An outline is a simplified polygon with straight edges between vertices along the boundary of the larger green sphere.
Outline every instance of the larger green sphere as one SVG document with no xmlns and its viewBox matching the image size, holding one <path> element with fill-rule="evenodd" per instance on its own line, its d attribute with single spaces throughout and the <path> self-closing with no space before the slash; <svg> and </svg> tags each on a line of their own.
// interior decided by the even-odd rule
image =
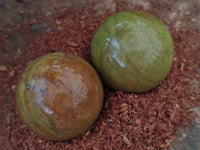
<svg viewBox="0 0 200 150">
<path fill-rule="evenodd" d="M 104 21 L 99 28 L 95 34 L 92 41 L 91 48 L 91 58 L 93 63 L 97 70 L 100 74 L 104 82 L 110 87 L 116 90 L 119 90 L 127 92 L 142 92 L 147 91 L 157 86 L 161 81 L 165 79 L 171 68 L 173 60 L 173 43 L 172 39 L 168 30 L 162 22 L 155 17 L 150 14 L 140 11 L 132 11 L 128 12 L 123 12 L 117 13 L 111 16 Z"/>
</svg>

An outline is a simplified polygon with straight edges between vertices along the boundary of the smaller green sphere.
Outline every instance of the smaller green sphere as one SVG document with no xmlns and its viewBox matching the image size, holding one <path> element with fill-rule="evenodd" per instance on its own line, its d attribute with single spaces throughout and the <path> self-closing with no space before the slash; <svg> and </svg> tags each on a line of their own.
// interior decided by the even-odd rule
<svg viewBox="0 0 200 150">
<path fill-rule="evenodd" d="M 93 64 L 105 83 L 110 87 L 116 90 L 119 90 L 127 92 L 142 92 L 147 91 L 157 86 L 161 82 L 165 79 L 171 68 L 173 60 L 173 42 L 170 34 L 167 28 L 162 22 L 152 15 L 145 12 L 139 11 L 130 11 L 128 12 L 123 12 L 117 13 L 107 18 L 101 25 L 95 34 L 92 40 L 91 47 L 91 57 Z"/>
<path fill-rule="evenodd" d="M 103 102 L 103 89 L 101 81 L 98 75 L 92 66 L 86 61 L 80 57 L 71 54 L 59 53 L 52 53 L 38 58 L 29 64 L 22 74 L 18 81 L 16 93 L 16 106 L 22 119 L 32 131 L 45 138 L 53 140 L 66 140 L 74 137 L 86 131 L 95 121 L 100 113 Z"/>
</svg>

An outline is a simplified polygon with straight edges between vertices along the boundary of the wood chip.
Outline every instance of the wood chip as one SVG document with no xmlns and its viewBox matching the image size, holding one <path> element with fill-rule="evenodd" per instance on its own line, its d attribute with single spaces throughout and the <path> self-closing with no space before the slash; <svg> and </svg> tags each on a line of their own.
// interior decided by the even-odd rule
<svg viewBox="0 0 200 150">
<path fill-rule="evenodd" d="M 131 144 L 128 138 L 124 135 L 122 135 L 123 139 L 123 140 L 127 145 L 128 148 L 129 146 L 130 148 Z"/>
<path fill-rule="evenodd" d="M 182 61 L 181 64 L 180 70 L 183 72 L 184 72 L 184 67 L 185 65 Z"/>
<path fill-rule="evenodd" d="M 7 71 L 8 70 L 6 66 L 0 66 L 0 71 Z"/>
<path fill-rule="evenodd" d="M 9 72 L 9 76 L 12 77 L 13 77 L 13 76 L 15 72 L 14 70 L 13 70 Z"/>
</svg>

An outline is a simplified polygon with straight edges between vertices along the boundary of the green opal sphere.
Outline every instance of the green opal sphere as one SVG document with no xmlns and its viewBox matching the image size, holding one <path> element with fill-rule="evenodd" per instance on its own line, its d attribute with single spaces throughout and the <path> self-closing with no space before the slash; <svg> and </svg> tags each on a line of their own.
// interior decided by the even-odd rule
<svg viewBox="0 0 200 150">
<path fill-rule="evenodd" d="M 92 62 L 105 84 L 107 84 L 110 88 L 127 92 L 142 92 L 147 91 L 155 87 L 165 79 L 171 68 L 173 60 L 173 42 L 170 34 L 167 28 L 162 22 L 152 15 L 148 13 L 140 11 L 131 11 L 127 12 L 123 12 L 117 13 L 107 18 L 101 25 L 93 37 L 91 45 L 91 56 Z"/>
<path fill-rule="evenodd" d="M 66 140 L 74 137 L 86 131 L 95 121 L 100 113 L 103 102 L 103 89 L 101 81 L 98 75 L 92 66 L 86 61 L 80 57 L 71 54 L 59 53 L 52 53 L 47 55 L 39 57 L 28 65 L 20 77 L 18 83 L 16 91 L 16 107 L 22 119 L 31 130 L 42 137 L 53 140 Z"/>
</svg>

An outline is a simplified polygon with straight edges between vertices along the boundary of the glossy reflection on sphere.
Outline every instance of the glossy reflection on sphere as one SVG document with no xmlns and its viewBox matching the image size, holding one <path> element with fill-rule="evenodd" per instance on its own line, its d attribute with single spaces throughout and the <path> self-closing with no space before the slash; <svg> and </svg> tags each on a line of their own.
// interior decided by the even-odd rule
<svg viewBox="0 0 200 150">
<path fill-rule="evenodd" d="M 71 54 L 57 53 L 53 53 L 38 58 L 28 65 L 21 76 L 18 82 L 16 96 L 16 105 L 19 113 L 22 119 L 34 132 L 43 137 L 54 140 L 65 140 L 71 138 L 80 134 L 89 128 L 95 121 L 100 113 L 103 101 L 103 87 L 98 75 L 91 65 L 83 59 L 77 56 Z"/>
<path fill-rule="evenodd" d="M 104 21 L 99 28 L 95 34 L 92 41 L 91 48 L 91 55 L 92 61 L 97 70 L 100 74 L 104 82 L 110 87 L 114 89 L 129 92 L 143 92 L 151 89 L 158 85 L 167 75 L 171 68 L 173 59 L 173 42 L 170 34 L 164 24 L 155 17 L 147 13 L 140 11 L 131 11 L 129 12 L 123 12 L 117 13 L 111 16 Z"/>
</svg>

